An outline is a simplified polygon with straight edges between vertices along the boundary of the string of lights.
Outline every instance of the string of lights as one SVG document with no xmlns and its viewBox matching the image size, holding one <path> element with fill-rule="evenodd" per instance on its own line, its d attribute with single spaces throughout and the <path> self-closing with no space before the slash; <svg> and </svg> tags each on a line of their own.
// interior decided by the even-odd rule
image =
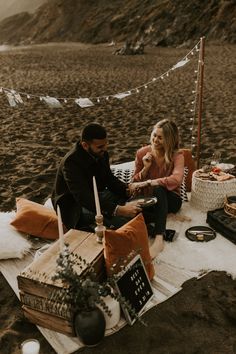
<svg viewBox="0 0 236 354">
<path fill-rule="evenodd" d="M 29 99 L 34 98 L 46 103 L 50 107 L 58 108 L 62 107 L 63 102 L 65 104 L 69 101 L 74 101 L 79 107 L 84 108 L 93 106 L 96 104 L 100 104 L 105 103 L 111 99 L 118 99 L 120 100 L 131 95 L 140 93 L 143 90 L 147 89 L 151 85 L 155 84 L 159 80 L 164 80 L 169 77 L 172 72 L 177 69 L 182 67 L 188 63 L 193 55 L 199 52 L 199 48 L 200 40 L 184 57 L 169 69 L 165 72 L 158 76 L 153 77 L 147 82 L 140 85 L 136 87 L 130 88 L 129 90 L 112 94 L 98 96 L 80 97 L 55 97 L 49 96 L 45 94 L 38 95 L 25 92 L 18 90 L 5 87 L 0 87 L 0 93 L 5 94 L 11 107 L 16 107 L 16 106 L 24 104 L 23 98 Z M 197 116 L 196 115 L 197 87 L 196 85 L 196 96 L 194 100 L 193 111 L 193 117 Z M 194 118 L 192 123 L 194 125 Z M 194 140 L 193 137 L 192 135 L 192 140 Z M 192 128 L 193 131 L 193 125 Z"/>
<path fill-rule="evenodd" d="M 200 63 L 200 52 L 198 47 L 197 51 L 199 52 L 199 58 L 197 64 L 197 69 L 194 70 L 194 78 L 195 76 L 194 84 L 194 88 L 192 92 L 193 96 L 194 95 L 192 100 L 191 103 L 192 108 L 190 109 L 191 115 L 190 119 L 191 123 L 190 129 L 191 135 L 191 149 L 193 158 L 195 158 L 196 143 L 197 129 L 196 119 L 198 106 L 199 90 L 199 75 L 200 69 L 199 71 Z"/>
<path fill-rule="evenodd" d="M 121 100 L 131 95 L 138 94 L 144 91 L 151 85 L 155 84 L 159 81 L 162 81 L 169 77 L 174 70 L 181 68 L 189 62 L 196 53 L 200 53 L 198 55 L 197 68 L 194 69 L 194 87 L 192 91 L 190 114 L 190 129 L 191 149 L 193 158 L 197 158 L 199 160 L 200 139 L 199 138 L 201 126 L 199 120 L 199 116 L 197 122 L 197 114 L 201 115 L 200 99 L 201 100 L 200 94 L 202 84 L 200 75 L 202 67 L 204 64 L 201 51 L 203 37 L 197 43 L 185 56 L 169 69 L 160 75 L 152 78 L 148 81 L 136 87 L 131 88 L 125 91 L 106 95 L 83 97 L 60 97 L 50 96 L 43 94 L 37 95 L 0 86 L 0 92 L 6 95 L 8 102 L 11 107 L 16 107 L 24 104 L 24 96 L 27 100 L 34 99 L 38 99 L 53 108 L 60 108 L 71 100 L 81 108 L 91 107 L 97 104 L 104 104 L 113 99 Z"/>
</svg>

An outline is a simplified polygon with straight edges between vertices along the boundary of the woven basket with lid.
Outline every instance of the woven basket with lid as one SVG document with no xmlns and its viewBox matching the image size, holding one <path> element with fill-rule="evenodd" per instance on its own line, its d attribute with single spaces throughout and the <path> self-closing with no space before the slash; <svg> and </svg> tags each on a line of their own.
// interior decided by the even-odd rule
<svg viewBox="0 0 236 354">
<path fill-rule="evenodd" d="M 225 181 L 214 181 L 206 180 L 196 177 L 198 170 L 193 173 L 192 180 L 191 201 L 191 205 L 198 209 L 202 211 L 207 211 L 216 209 L 224 207 L 224 202 L 226 195 L 236 195 L 236 177 Z"/>
</svg>

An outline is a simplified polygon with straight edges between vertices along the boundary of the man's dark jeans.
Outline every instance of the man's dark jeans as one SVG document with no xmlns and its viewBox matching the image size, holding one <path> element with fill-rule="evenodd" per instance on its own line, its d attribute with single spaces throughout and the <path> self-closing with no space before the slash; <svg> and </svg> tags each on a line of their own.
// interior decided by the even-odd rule
<svg viewBox="0 0 236 354">
<path fill-rule="evenodd" d="M 152 229 L 152 236 L 159 234 L 165 234 L 166 228 L 166 221 L 168 213 L 175 213 L 181 208 L 182 202 L 181 197 L 173 191 L 169 191 L 163 187 L 159 186 L 153 189 L 153 196 L 157 198 L 157 203 L 154 205 L 143 209 L 142 211 L 146 224 L 148 225 L 151 223 L 155 225 Z M 88 210 L 82 207 L 82 217 L 78 226 L 79 230 L 80 228 L 87 229 L 93 232 L 96 226 L 95 217 L 95 213 Z M 131 218 L 124 217 L 120 216 L 113 216 L 110 218 L 104 217 L 104 224 L 107 228 L 116 229 L 128 222 Z M 127 201 L 118 197 L 118 196 L 108 190 L 99 193 L 99 197 L 100 201 L 104 200 L 109 200 L 115 203 L 120 205 L 124 205 Z"/>
<path fill-rule="evenodd" d="M 77 227 L 75 228 L 81 229 L 81 228 L 85 230 L 87 229 L 90 231 L 94 231 L 94 230 L 96 226 L 95 218 L 96 214 L 93 212 L 83 207 L 82 210 L 82 215 L 79 223 Z M 116 229 L 120 227 L 129 221 L 132 218 L 128 218 L 120 216 L 113 216 L 109 218 L 103 215 L 104 218 L 103 223 L 106 227 L 112 229 Z M 126 202 L 126 200 L 121 198 L 113 193 L 107 189 L 99 193 L 99 199 L 102 205 L 102 201 L 106 200 L 107 201 L 111 201 L 118 205 L 124 205 Z"/>
</svg>

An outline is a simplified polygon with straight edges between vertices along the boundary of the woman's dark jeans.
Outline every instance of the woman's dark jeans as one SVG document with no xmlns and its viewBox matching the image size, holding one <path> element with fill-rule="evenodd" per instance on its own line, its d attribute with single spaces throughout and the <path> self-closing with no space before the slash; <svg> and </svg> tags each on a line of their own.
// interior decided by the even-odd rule
<svg viewBox="0 0 236 354">
<path fill-rule="evenodd" d="M 178 212 L 181 207 L 182 203 L 181 197 L 173 191 L 170 191 L 165 188 L 161 186 L 156 186 L 153 191 L 153 196 L 157 198 L 157 203 L 150 207 L 143 210 L 143 214 L 145 219 L 146 224 L 150 223 L 154 223 L 153 236 L 160 234 L 165 234 L 166 228 L 166 222 L 168 213 L 174 213 Z"/>
</svg>

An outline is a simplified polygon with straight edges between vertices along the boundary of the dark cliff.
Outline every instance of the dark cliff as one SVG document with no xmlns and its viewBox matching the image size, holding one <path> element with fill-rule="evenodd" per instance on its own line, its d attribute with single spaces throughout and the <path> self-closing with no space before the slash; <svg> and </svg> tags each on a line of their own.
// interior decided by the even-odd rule
<svg viewBox="0 0 236 354">
<path fill-rule="evenodd" d="M 236 43 L 236 6 L 234 0 L 169 0 L 112 0 L 49 0 L 32 14 L 23 13 L 4 19 L 0 24 L 0 43 L 20 44 L 69 41 L 76 41 L 90 43 L 104 43 L 113 40 L 119 42 L 130 40 L 144 39 L 145 44 L 160 45 L 180 45 L 188 41 L 194 41 L 202 36 L 206 36 L 208 40 Z"/>
</svg>

